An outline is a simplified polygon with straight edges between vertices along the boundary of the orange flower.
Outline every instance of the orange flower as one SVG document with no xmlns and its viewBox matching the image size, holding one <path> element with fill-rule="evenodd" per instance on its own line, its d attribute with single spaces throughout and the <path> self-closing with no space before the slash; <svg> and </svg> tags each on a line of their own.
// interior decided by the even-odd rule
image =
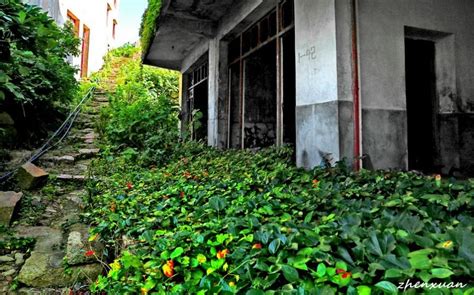
<svg viewBox="0 0 474 295">
<path fill-rule="evenodd" d="M 317 188 L 319 185 L 319 180 L 315 179 L 312 181 L 313 188 Z"/>
<path fill-rule="evenodd" d="M 128 190 L 131 190 L 133 188 L 133 184 L 131 182 L 127 182 L 127 184 L 126 185 Z"/>
<path fill-rule="evenodd" d="M 92 250 L 87 250 L 89 251 L 85 252 L 85 256 L 88 257 L 94 256 L 95 254 L 96 253 Z"/>
<path fill-rule="evenodd" d="M 226 255 L 230 253 L 228 249 L 223 249 L 225 250 L 218 251 L 217 255 L 216 255 L 218 259 L 222 259 L 226 257 Z"/>
<path fill-rule="evenodd" d="M 257 243 L 253 245 L 252 248 L 253 249 L 262 249 L 262 244 L 261 243 Z"/>
<path fill-rule="evenodd" d="M 110 206 L 110 210 L 113 212 L 117 211 L 116 210 L 116 206 L 115 202 L 112 202 Z"/>
<path fill-rule="evenodd" d="M 182 190 L 180 193 L 180 197 L 183 198 L 184 198 L 185 194 Z"/>
<path fill-rule="evenodd" d="M 183 174 L 184 177 L 188 179 L 192 177 L 191 173 L 189 171 L 185 171 Z"/>
<path fill-rule="evenodd" d="M 166 277 L 171 278 L 174 274 L 174 262 L 172 260 L 168 260 L 166 264 L 164 264 L 162 268 L 163 272 Z"/>
</svg>

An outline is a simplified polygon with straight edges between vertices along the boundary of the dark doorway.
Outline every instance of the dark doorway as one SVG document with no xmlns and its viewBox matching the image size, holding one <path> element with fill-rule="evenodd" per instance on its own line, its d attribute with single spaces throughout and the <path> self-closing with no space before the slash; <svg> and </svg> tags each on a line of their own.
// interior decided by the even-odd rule
<svg viewBox="0 0 474 295">
<path fill-rule="evenodd" d="M 436 90 L 435 59 L 435 45 L 433 41 L 405 39 L 406 75 L 407 115 L 408 131 L 408 159 L 409 169 L 422 171 L 428 173 L 435 172 L 436 139 L 435 141 L 436 119 Z"/>
<path fill-rule="evenodd" d="M 295 146 L 296 136 L 296 127 L 295 116 L 296 102 L 295 97 L 296 85 L 295 62 L 295 41 L 294 30 L 291 30 L 281 38 L 282 46 L 282 69 L 283 107 L 283 143 Z"/>
<path fill-rule="evenodd" d="M 244 148 L 258 148 L 271 146 L 276 143 L 276 80 L 276 41 L 271 41 L 270 43 L 262 47 L 245 59 L 244 64 L 244 98 L 245 102 L 244 107 Z"/>
<path fill-rule="evenodd" d="M 205 82 L 198 85 L 193 89 L 194 93 L 194 111 L 198 111 L 202 114 L 198 118 L 200 125 L 194 132 L 194 138 L 197 140 L 206 140 L 208 131 L 208 84 L 206 80 Z"/>
</svg>

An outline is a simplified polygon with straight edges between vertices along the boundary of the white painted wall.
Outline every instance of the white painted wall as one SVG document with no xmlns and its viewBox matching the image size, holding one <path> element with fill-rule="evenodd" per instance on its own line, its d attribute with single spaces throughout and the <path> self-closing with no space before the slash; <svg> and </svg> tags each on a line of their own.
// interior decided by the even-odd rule
<svg viewBox="0 0 474 295">
<path fill-rule="evenodd" d="M 29 0 L 28 2 L 41 7 L 48 12 L 51 17 L 54 18 L 59 25 L 63 25 L 67 20 L 67 13 L 69 9 L 80 21 L 80 27 L 79 36 L 82 40 L 84 25 L 90 29 L 90 42 L 89 53 L 88 74 L 99 70 L 103 64 L 103 58 L 108 51 L 117 46 L 112 34 L 113 28 L 113 20 L 117 20 L 116 35 L 119 29 L 120 23 L 118 19 L 119 14 L 118 9 L 120 4 L 120 0 L 63 0 Z M 80 69 L 81 61 L 81 56 L 72 58 L 72 64 Z M 111 10 L 107 19 L 107 5 L 110 5 Z"/>
</svg>

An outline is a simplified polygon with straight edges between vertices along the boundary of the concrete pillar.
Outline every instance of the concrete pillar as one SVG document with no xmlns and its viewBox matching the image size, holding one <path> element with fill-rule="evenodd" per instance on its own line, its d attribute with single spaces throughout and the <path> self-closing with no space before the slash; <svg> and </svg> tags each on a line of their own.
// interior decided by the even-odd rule
<svg viewBox="0 0 474 295">
<path fill-rule="evenodd" d="M 350 1 L 343 2 L 334 0 L 300 0 L 295 2 L 296 91 L 296 151 L 297 165 L 306 168 L 311 168 L 327 160 L 333 163 L 344 158 L 348 158 L 348 163 L 352 162 L 353 139 L 352 104 L 352 90 L 351 45 L 351 11 Z"/>
<path fill-rule="evenodd" d="M 208 55 L 209 53 L 208 74 L 208 146 L 218 146 L 218 113 L 219 105 L 218 107 L 219 95 L 219 58 L 220 54 L 219 45 L 219 40 L 215 39 L 209 40 L 209 48 Z"/>
</svg>

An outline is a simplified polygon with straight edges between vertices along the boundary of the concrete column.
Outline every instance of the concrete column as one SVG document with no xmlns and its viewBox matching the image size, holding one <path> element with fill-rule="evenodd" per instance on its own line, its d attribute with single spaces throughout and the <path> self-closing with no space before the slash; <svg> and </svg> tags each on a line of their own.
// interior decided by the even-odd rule
<svg viewBox="0 0 474 295">
<path fill-rule="evenodd" d="M 351 164 L 353 147 L 352 134 L 352 101 L 351 84 L 352 86 L 350 44 L 350 1 L 340 2 L 336 5 L 336 0 L 300 0 L 295 2 L 296 91 L 296 151 L 297 165 L 306 168 L 311 168 L 331 158 L 333 163 L 346 157 Z"/>
<path fill-rule="evenodd" d="M 219 65 L 220 49 L 219 40 L 213 39 L 209 41 L 209 45 L 208 82 L 208 146 L 218 146 L 218 113 L 219 105 L 218 107 L 219 95 Z"/>
</svg>

